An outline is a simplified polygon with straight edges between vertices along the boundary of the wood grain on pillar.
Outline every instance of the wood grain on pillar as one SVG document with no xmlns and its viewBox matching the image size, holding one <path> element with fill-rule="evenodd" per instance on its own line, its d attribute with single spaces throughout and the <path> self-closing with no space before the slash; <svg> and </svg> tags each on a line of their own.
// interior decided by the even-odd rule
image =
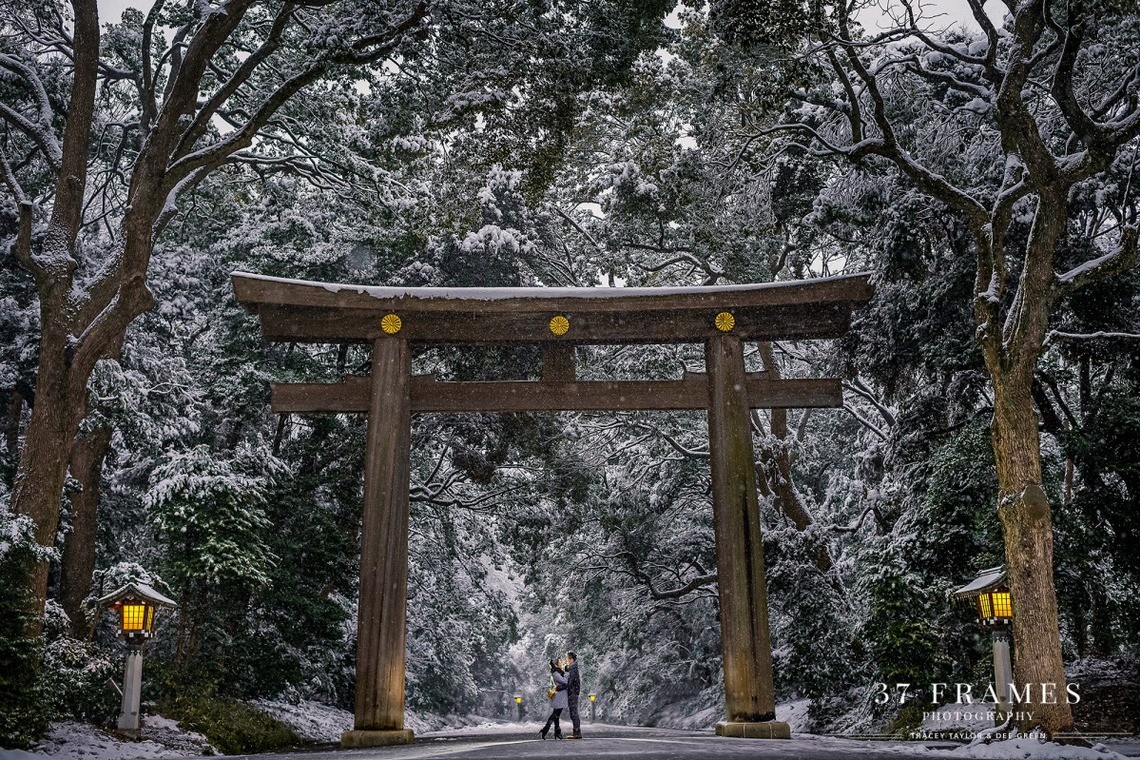
<svg viewBox="0 0 1140 760">
<path fill-rule="evenodd" d="M 373 342 L 370 399 L 368 416 L 364 482 L 363 525 L 362 529 L 355 713 L 356 731 L 387 731 L 403 729 L 404 711 L 406 610 L 408 565 L 408 532 L 410 429 L 410 351 L 406 340 L 383 336 Z"/>
<path fill-rule="evenodd" d="M 757 497 L 742 340 L 733 335 L 712 337 L 706 343 L 706 362 L 709 381 L 709 427 L 716 554 L 727 719 L 731 722 L 771 721 L 776 716 L 759 506 Z"/>
<path fill-rule="evenodd" d="M 572 344 L 544 343 L 542 353 L 542 362 L 541 377 L 543 382 L 573 382 L 576 378 L 576 347 Z"/>
</svg>

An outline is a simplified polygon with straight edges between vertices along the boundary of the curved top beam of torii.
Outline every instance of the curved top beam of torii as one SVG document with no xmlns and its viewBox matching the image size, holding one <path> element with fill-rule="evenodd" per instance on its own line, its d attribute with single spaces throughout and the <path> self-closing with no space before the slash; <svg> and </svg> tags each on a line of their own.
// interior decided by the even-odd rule
<svg viewBox="0 0 1140 760">
<path fill-rule="evenodd" d="M 259 316 L 263 334 L 268 340 L 298 342 L 367 343 L 387 333 L 418 343 L 464 345 L 559 342 L 586 344 L 690 343 L 728 332 L 745 340 L 838 338 L 849 329 L 852 311 L 868 301 L 874 292 L 867 273 L 781 283 L 667 288 L 487 288 L 385 287 L 309 282 L 234 271 L 232 280 L 237 300 Z"/>
</svg>

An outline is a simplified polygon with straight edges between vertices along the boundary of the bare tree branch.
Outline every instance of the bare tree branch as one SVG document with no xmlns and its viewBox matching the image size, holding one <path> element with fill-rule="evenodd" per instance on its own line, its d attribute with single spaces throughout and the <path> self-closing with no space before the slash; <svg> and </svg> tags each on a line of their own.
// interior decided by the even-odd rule
<svg viewBox="0 0 1140 760">
<path fill-rule="evenodd" d="M 625 551 L 612 555 L 601 555 L 606 559 L 621 559 L 628 569 L 628 574 L 636 579 L 647 588 L 654 601 L 673 600 L 679 599 L 701 588 L 713 585 L 717 582 L 717 573 L 694 576 L 682 585 L 671 589 L 660 590 L 656 587 L 652 578 L 639 567 L 636 557 L 630 552 Z"/>
</svg>

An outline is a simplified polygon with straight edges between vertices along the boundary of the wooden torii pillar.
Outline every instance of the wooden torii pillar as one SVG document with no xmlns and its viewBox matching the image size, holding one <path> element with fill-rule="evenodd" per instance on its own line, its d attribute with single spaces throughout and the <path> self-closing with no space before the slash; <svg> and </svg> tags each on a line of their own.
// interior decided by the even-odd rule
<svg viewBox="0 0 1140 760">
<path fill-rule="evenodd" d="M 259 316 L 263 336 L 272 341 L 370 344 L 372 374 L 333 384 L 272 384 L 272 407 L 277 413 L 352 412 L 368 414 L 365 466 L 354 730 L 344 733 L 342 746 L 357 747 L 410 743 L 414 735 L 404 727 L 405 668 L 411 414 L 415 413 L 673 410 L 707 410 L 713 487 L 713 507 L 727 720 L 717 724 L 718 735 L 754 738 L 789 738 L 788 724 L 775 721 L 775 700 L 762 540 L 749 415 L 750 408 L 841 407 L 841 384 L 835 379 L 769 380 L 765 373 L 746 373 L 742 349 L 744 340 L 837 338 L 848 330 L 852 312 L 873 293 L 866 274 L 774 285 L 622 289 L 562 288 L 534 289 L 390 288 L 294 281 L 236 272 L 232 278 L 238 300 Z M 440 382 L 432 376 L 411 376 L 411 354 L 414 345 L 495 345 L 520 343 L 543 344 L 542 378 L 536 381 Z M 585 344 L 686 343 L 705 344 L 706 374 L 687 373 L 680 380 L 576 381 L 573 346 Z"/>
<path fill-rule="evenodd" d="M 708 419 L 719 607 L 727 720 L 716 725 L 717 735 L 751 738 L 791 738 L 789 725 L 775 720 L 775 694 L 766 592 L 764 556 L 742 341 L 734 336 L 726 335 L 708 339 L 705 346 L 709 398 Z"/>
<path fill-rule="evenodd" d="M 411 350 L 406 340 L 386 337 L 373 341 L 365 461 L 358 614 L 354 730 L 343 734 L 342 745 L 349 747 L 412 743 L 413 731 L 404 728 L 407 580 L 408 576 L 409 489 L 411 420 L 410 385 Z"/>
</svg>

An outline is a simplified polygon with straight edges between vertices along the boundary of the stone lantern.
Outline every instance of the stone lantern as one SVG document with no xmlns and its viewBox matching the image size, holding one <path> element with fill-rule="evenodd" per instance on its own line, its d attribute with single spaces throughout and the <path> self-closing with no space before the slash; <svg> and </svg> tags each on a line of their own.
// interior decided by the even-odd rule
<svg viewBox="0 0 1140 760">
<path fill-rule="evenodd" d="M 99 599 L 100 606 L 115 610 L 119 616 L 119 630 L 117 635 L 123 637 L 128 646 L 122 695 L 122 706 L 117 725 L 118 733 L 137 739 L 141 732 L 141 716 L 140 711 L 142 660 L 145 643 L 152 637 L 156 610 L 160 608 L 176 608 L 176 603 L 147 584 L 132 582 Z"/>
<path fill-rule="evenodd" d="M 1012 621 L 1013 609 L 1006 570 L 1003 565 L 980 571 L 977 577 L 964 586 L 952 592 L 958 599 L 972 599 L 976 605 L 979 622 L 983 629 L 992 630 L 993 639 L 994 688 L 997 698 L 997 714 L 995 720 L 998 725 L 1003 724 L 1012 712 L 1010 687 L 1013 681 L 1010 653 L 1010 628 Z"/>
</svg>

